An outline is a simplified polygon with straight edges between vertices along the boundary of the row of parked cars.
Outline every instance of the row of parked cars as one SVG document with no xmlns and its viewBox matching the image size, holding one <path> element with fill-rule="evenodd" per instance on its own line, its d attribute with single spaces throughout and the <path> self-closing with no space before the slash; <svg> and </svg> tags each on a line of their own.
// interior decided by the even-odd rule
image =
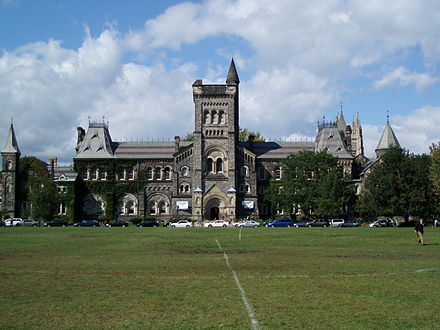
<svg viewBox="0 0 440 330">
<path fill-rule="evenodd" d="M 223 220 L 217 220 L 204 222 L 203 226 L 208 228 L 213 227 L 259 227 L 263 225 L 267 227 L 361 227 L 360 222 L 354 221 L 347 221 L 343 219 L 332 219 L 328 220 L 320 219 L 316 219 L 308 221 L 294 222 L 289 218 L 279 218 L 266 223 L 262 223 L 254 220 L 244 220 L 237 222 L 230 222 Z M 120 220 L 110 223 L 106 221 L 100 222 L 93 220 L 85 220 L 74 223 L 73 226 L 78 227 L 128 227 L 130 223 Z M 5 226 L 9 227 L 16 226 L 27 226 L 38 227 L 39 223 L 31 219 L 11 218 L 0 221 L 0 226 Z M 399 226 L 398 222 L 392 219 L 380 219 L 369 224 L 369 227 L 390 227 Z M 194 226 L 193 222 L 187 220 L 169 221 L 164 226 L 176 228 L 189 228 Z M 51 220 L 43 223 L 44 227 L 65 227 L 70 224 L 63 220 Z M 138 227 L 159 227 L 161 223 L 155 220 L 145 220 L 135 225 Z"/>
</svg>

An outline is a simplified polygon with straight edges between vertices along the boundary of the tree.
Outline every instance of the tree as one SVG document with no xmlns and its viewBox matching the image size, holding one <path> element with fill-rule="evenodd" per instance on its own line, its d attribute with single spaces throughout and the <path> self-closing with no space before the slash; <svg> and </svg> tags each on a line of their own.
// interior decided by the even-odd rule
<svg viewBox="0 0 440 330">
<path fill-rule="evenodd" d="M 437 199 L 433 192 L 433 187 L 432 183 L 429 179 L 431 157 L 427 155 L 416 155 L 410 154 L 402 148 L 392 148 L 383 155 L 378 163 L 373 168 L 371 172 L 367 177 L 365 186 L 366 190 L 359 198 L 358 209 L 360 213 L 365 215 L 404 216 L 406 220 L 409 215 L 424 217 L 429 217 L 436 213 Z"/>
<path fill-rule="evenodd" d="M 247 141 L 250 135 L 253 135 L 254 137 L 254 141 L 257 142 L 265 142 L 266 140 L 261 134 L 260 132 L 253 132 L 245 128 L 240 128 L 239 131 L 239 140 L 242 141 Z"/>
<path fill-rule="evenodd" d="M 192 142 L 193 140 L 193 134 L 189 132 L 188 131 L 184 137 L 183 137 L 182 141 L 188 141 Z"/>
<path fill-rule="evenodd" d="M 431 165 L 429 169 L 429 176 L 433 186 L 433 189 L 437 196 L 440 196 L 440 142 L 436 145 L 434 144 L 430 147 L 432 160 Z"/>
<path fill-rule="evenodd" d="M 20 159 L 20 170 L 19 179 L 21 184 L 19 193 L 21 197 L 21 200 L 30 202 L 32 206 L 30 213 L 34 220 L 49 220 L 53 219 L 55 208 L 58 202 L 58 198 L 56 190 L 56 186 L 44 162 L 34 157 L 25 157 Z"/>
<path fill-rule="evenodd" d="M 342 169 L 338 164 L 338 159 L 332 156 L 325 151 L 318 152 L 308 151 L 302 151 L 297 154 L 290 156 L 284 161 L 285 168 L 283 171 L 283 176 L 281 180 L 272 180 L 268 190 L 267 199 L 272 205 L 276 205 L 284 210 L 288 212 L 295 212 L 299 206 L 307 218 L 312 215 L 329 218 L 344 215 L 347 210 L 347 205 L 354 199 L 354 189 L 350 182 L 344 178 Z"/>
</svg>

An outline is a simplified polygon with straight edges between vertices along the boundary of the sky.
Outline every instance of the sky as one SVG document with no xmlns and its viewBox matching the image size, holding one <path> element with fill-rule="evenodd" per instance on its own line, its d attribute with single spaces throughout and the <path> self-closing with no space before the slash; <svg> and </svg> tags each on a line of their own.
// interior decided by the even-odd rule
<svg viewBox="0 0 440 330">
<path fill-rule="evenodd" d="M 416 154 L 429 152 L 429 145 L 439 142 L 440 112 L 440 1 L 425 1 L 402 0 L 389 2 L 381 0 L 358 1 L 342 0 L 207 0 L 203 1 L 85 0 L 0 0 L 0 144 L 4 144 L 12 120 L 22 156 L 32 155 L 46 161 L 51 157 L 58 157 L 59 162 L 70 163 L 75 154 L 77 127 L 87 128 L 89 121 L 108 121 L 113 141 L 172 140 L 175 135 L 183 136 L 194 131 L 194 106 L 192 98 L 192 83 L 199 78 L 205 83 L 224 83 L 233 56 L 240 79 L 240 126 L 260 133 L 269 140 L 315 140 L 318 120 L 333 120 L 342 111 L 348 125 L 358 114 L 362 125 L 366 157 L 373 157 L 389 113 L 389 121 L 402 147 Z"/>
</svg>

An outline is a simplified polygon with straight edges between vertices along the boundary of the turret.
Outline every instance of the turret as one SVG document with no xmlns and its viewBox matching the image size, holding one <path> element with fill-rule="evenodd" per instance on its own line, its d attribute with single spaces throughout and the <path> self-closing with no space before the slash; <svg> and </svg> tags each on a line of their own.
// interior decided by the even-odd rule
<svg viewBox="0 0 440 330">
<path fill-rule="evenodd" d="M 389 118 L 387 116 L 387 121 L 381 137 L 379 141 L 378 145 L 375 151 L 376 152 L 376 156 L 379 158 L 388 150 L 392 147 L 396 147 L 400 148 L 401 147 L 393 130 L 389 122 Z"/>
</svg>

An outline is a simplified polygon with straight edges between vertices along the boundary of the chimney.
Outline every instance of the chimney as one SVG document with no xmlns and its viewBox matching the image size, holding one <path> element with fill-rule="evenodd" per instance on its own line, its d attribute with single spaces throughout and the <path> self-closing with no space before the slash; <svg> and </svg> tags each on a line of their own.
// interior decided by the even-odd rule
<svg viewBox="0 0 440 330">
<path fill-rule="evenodd" d="M 49 159 L 51 166 L 51 175 L 54 180 L 55 177 L 55 170 L 54 168 L 57 164 L 57 158 L 55 157 L 53 157 Z"/>
<path fill-rule="evenodd" d="M 254 146 L 254 142 L 255 136 L 256 135 L 250 134 L 248 137 L 249 150 L 252 151 L 253 151 Z"/>
<path fill-rule="evenodd" d="M 175 145 L 175 152 L 177 152 L 180 148 L 180 136 L 176 136 L 174 137 Z"/>
</svg>

